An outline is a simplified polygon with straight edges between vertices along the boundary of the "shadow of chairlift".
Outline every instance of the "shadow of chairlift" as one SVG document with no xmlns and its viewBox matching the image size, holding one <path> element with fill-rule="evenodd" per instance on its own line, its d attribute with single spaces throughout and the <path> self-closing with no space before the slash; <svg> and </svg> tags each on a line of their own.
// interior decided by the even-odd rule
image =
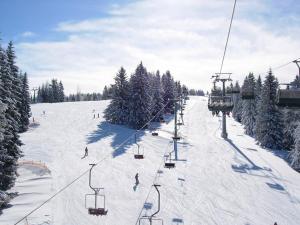
<svg viewBox="0 0 300 225">
<path fill-rule="evenodd" d="M 163 219 L 154 217 L 159 213 L 160 209 L 160 193 L 158 189 L 161 185 L 154 184 L 153 186 L 154 186 L 158 194 L 158 208 L 156 212 L 155 212 L 150 216 L 144 216 L 140 218 L 139 219 L 139 225 L 143 225 L 147 224 L 151 225 L 164 225 Z M 155 224 L 154 223 L 155 221 Z"/>
<path fill-rule="evenodd" d="M 90 188 L 95 192 L 92 194 L 86 194 L 85 197 L 85 208 L 89 210 L 88 211 L 89 215 L 102 216 L 108 215 L 107 214 L 108 210 L 106 210 L 105 205 L 105 195 L 103 194 L 99 194 L 100 190 L 104 191 L 104 188 L 100 188 L 92 187 L 91 184 L 91 174 L 93 167 L 97 164 L 90 164 L 91 166 L 91 168 L 89 172 L 89 184 Z M 94 205 L 93 207 L 89 207 L 87 203 L 88 203 L 89 196 L 94 198 Z M 98 204 L 98 198 L 101 198 L 102 200 L 102 207 L 99 207 Z"/>
</svg>

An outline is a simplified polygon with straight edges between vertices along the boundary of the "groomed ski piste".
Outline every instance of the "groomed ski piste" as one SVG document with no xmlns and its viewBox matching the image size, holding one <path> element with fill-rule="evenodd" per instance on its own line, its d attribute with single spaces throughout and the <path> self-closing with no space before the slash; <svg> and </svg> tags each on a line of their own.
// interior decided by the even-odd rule
<svg viewBox="0 0 300 225">
<path fill-rule="evenodd" d="M 213 117 L 208 110 L 206 97 L 190 97 L 184 112 L 184 126 L 180 126 L 179 134 L 182 138 L 178 144 L 178 160 L 174 169 L 164 169 L 164 155 L 173 150 L 172 138 L 174 126 L 173 119 L 161 125 L 158 130 L 159 136 L 152 136 L 148 130 L 138 133 L 138 142 L 144 150 L 144 159 L 134 159 L 134 152 L 137 148 L 132 137 L 123 147 L 117 148 L 134 130 L 105 122 L 102 115 L 109 101 L 44 104 L 32 105 L 33 116 L 37 124 L 20 136 L 24 144 L 21 148 L 24 154 L 18 171 L 19 175 L 15 187 L 10 191 L 16 191 L 20 195 L 11 201 L 11 207 L 4 210 L 0 218 L 0 225 L 14 224 L 25 215 L 90 168 L 89 163 L 100 162 L 93 168 L 92 181 L 94 186 L 103 187 L 106 199 L 106 208 L 108 212 L 106 216 L 90 216 L 85 206 L 85 194 L 92 193 L 89 187 L 89 173 L 84 175 L 20 223 L 32 225 L 42 224 L 65 225 L 131 225 L 138 224 L 140 218 L 145 215 L 150 215 L 157 210 L 158 197 L 153 184 L 160 184 L 161 202 L 161 211 L 154 217 L 162 219 L 165 225 L 269 225 L 273 225 L 275 221 L 279 225 L 300 225 L 300 174 L 290 168 L 286 161 L 281 158 L 283 151 L 270 151 L 259 147 L 252 138 L 244 134 L 243 127 L 229 117 L 227 121 L 228 140 L 221 139 L 221 117 Z M 82 159 L 86 145 L 89 150 L 89 156 Z M 136 186 L 134 176 L 139 173 L 140 184 Z M 141 225 L 149 224 L 149 220 L 142 220 Z M 154 220 L 153 225 L 161 224 L 160 220 Z"/>
</svg>

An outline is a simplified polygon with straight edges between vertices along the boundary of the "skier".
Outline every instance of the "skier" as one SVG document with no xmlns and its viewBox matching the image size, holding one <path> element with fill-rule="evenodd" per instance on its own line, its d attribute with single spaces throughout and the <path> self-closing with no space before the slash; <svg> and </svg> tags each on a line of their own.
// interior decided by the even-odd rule
<svg viewBox="0 0 300 225">
<path fill-rule="evenodd" d="M 136 183 L 134 184 L 138 185 L 139 183 L 139 176 L 137 172 L 135 176 Z"/>
<path fill-rule="evenodd" d="M 82 158 L 82 159 L 88 156 L 88 148 L 86 146 L 85 151 L 85 153 L 83 157 Z"/>
</svg>

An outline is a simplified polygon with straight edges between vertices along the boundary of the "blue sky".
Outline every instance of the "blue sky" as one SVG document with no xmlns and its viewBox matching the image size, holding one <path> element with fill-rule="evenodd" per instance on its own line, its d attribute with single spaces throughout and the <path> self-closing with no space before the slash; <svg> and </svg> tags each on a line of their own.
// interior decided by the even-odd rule
<svg viewBox="0 0 300 225">
<path fill-rule="evenodd" d="M 107 16 L 107 12 L 110 7 L 115 4 L 123 5 L 130 0 L 127 0 L 81 0 L 0 0 L 0 7 L 1 10 L 0 19 L 1 36 L 5 41 L 10 40 L 17 42 L 25 40 L 28 41 L 61 39 L 65 37 L 53 32 L 53 30 L 57 25 L 57 24 L 63 21 L 72 21 L 74 22 L 94 18 L 102 18 Z M 28 35 L 27 37 L 21 36 L 26 32 L 32 32 L 37 36 L 32 36 Z"/>
<path fill-rule="evenodd" d="M 159 69 L 163 72 L 169 69 L 175 77 L 193 88 L 210 89 L 210 75 L 217 71 L 220 63 L 232 7 L 234 0 L 120 0 L 114 1 L 92 0 L 0 0 L 0 26 L 1 38 L 4 45 L 9 40 L 13 40 L 16 46 L 18 64 L 21 69 L 28 72 L 31 86 L 36 86 L 49 79 L 55 77 L 62 80 L 68 93 L 75 92 L 79 87 L 83 92 L 94 91 L 101 91 L 104 85 L 113 82 L 113 78 L 120 66 L 124 66 L 128 74 L 132 72 L 138 63 L 142 60 L 150 72 Z M 224 66 L 224 72 L 233 72 L 233 78 L 241 81 L 246 74 L 251 71 L 255 73 L 264 75 L 268 69 L 279 65 L 295 58 L 299 58 L 300 14 L 300 0 L 238 0 L 236 13 Z M 293 64 L 274 72 L 284 82 L 293 77 L 287 74 L 295 75 L 297 71 Z"/>
</svg>

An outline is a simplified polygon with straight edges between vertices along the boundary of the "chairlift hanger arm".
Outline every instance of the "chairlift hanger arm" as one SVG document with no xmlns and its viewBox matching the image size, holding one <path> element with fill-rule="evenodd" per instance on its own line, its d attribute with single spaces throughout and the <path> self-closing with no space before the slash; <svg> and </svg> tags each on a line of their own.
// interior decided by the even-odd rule
<svg viewBox="0 0 300 225">
<path fill-rule="evenodd" d="M 160 209 L 160 193 L 158 187 L 162 186 L 157 184 L 156 184 L 152 185 L 154 186 L 158 194 L 158 207 L 157 211 L 152 214 L 149 219 L 151 221 L 154 216 L 159 213 Z"/>
</svg>

